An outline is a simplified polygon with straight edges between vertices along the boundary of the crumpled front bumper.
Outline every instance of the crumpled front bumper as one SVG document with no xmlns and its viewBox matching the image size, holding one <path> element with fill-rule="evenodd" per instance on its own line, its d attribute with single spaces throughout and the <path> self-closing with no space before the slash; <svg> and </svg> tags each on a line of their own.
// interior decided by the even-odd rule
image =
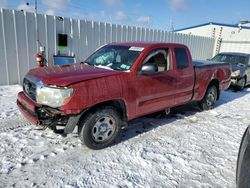
<svg viewBox="0 0 250 188">
<path fill-rule="evenodd" d="M 33 101 L 28 97 L 23 93 L 25 92 L 19 92 L 17 98 L 17 105 L 20 111 L 26 119 L 35 125 L 39 125 L 46 126 L 56 122 L 58 120 L 62 120 L 62 117 L 67 117 L 67 115 L 63 112 L 59 110 L 53 108 L 47 107 L 45 107 Z"/>
<path fill-rule="evenodd" d="M 26 119 L 30 122 L 35 125 L 39 125 L 47 127 L 48 126 L 52 126 L 60 124 L 60 125 L 65 126 L 64 133 L 65 134 L 72 133 L 79 120 L 84 111 L 81 113 L 75 115 L 73 114 L 66 114 L 60 110 L 47 107 L 43 107 L 42 105 L 36 103 L 29 98 L 23 93 L 25 92 L 19 92 L 17 98 L 17 105 L 20 111 Z"/>
<path fill-rule="evenodd" d="M 23 93 L 25 92 L 19 92 L 17 98 L 17 105 L 19 110 L 26 119 L 33 124 L 36 125 L 38 124 L 38 114 L 36 112 L 36 108 L 40 106 L 38 105 L 37 105 L 30 99 Z"/>
</svg>

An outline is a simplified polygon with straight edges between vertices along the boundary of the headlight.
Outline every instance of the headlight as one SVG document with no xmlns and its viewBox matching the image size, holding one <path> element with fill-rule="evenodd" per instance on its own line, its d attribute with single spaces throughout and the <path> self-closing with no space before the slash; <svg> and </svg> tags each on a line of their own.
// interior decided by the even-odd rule
<svg viewBox="0 0 250 188">
<path fill-rule="evenodd" d="M 44 86 L 44 87 L 37 88 L 36 93 L 36 102 L 40 104 L 46 105 L 52 107 L 59 107 L 69 102 L 70 99 L 72 94 L 73 94 L 73 89 L 71 88 L 48 87 Z"/>
<path fill-rule="evenodd" d="M 233 77 L 236 77 L 240 75 L 240 70 L 238 70 L 231 73 L 232 78 Z"/>
</svg>

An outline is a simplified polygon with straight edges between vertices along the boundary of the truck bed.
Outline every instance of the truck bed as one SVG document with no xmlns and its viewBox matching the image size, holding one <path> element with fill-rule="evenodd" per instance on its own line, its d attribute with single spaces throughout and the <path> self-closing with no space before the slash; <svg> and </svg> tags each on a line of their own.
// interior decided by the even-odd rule
<svg viewBox="0 0 250 188">
<path fill-rule="evenodd" d="M 193 65 L 195 73 L 195 78 L 194 93 L 193 100 L 194 100 L 198 101 L 202 99 L 205 94 L 206 89 L 211 80 L 215 77 L 216 77 L 219 82 L 219 89 L 222 90 L 226 89 L 228 87 L 228 83 L 230 83 L 231 67 L 229 63 L 210 61 L 201 61 L 193 60 Z"/>
<path fill-rule="evenodd" d="M 209 61 L 195 60 L 193 60 L 193 65 L 196 69 L 197 66 L 197 68 L 208 67 L 218 66 L 229 65 L 229 63 L 223 62 Z"/>
</svg>

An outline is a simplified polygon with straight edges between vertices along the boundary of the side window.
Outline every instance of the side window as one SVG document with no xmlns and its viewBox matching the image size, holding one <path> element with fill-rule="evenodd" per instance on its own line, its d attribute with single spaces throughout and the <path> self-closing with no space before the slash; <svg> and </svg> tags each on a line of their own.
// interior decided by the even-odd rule
<svg viewBox="0 0 250 188">
<path fill-rule="evenodd" d="M 143 64 L 152 64 L 156 66 L 157 68 L 157 72 L 163 72 L 169 70 L 168 55 L 168 51 L 170 50 L 166 49 L 158 49 L 160 50 L 155 50 L 148 55 L 146 59 L 145 59 Z"/>
<path fill-rule="evenodd" d="M 236 56 L 235 59 L 235 63 L 245 65 L 243 66 L 247 66 L 248 61 L 247 63 L 247 57 L 241 56 Z"/>
<path fill-rule="evenodd" d="M 184 48 L 176 48 L 174 49 L 176 60 L 178 70 L 179 69 L 187 68 L 188 66 L 188 55 L 187 57 L 186 49 Z"/>
</svg>

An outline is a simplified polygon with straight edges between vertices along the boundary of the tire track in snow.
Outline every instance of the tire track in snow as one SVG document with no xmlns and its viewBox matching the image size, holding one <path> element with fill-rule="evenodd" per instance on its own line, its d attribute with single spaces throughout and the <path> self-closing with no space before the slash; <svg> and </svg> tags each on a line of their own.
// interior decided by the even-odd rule
<svg viewBox="0 0 250 188">
<path fill-rule="evenodd" d="M 73 150 L 78 147 L 82 145 L 78 140 L 72 139 L 72 135 L 67 138 L 60 136 L 62 135 L 54 134 L 52 130 L 48 130 L 40 132 L 42 134 L 40 134 L 35 130 L 32 132 L 36 135 L 35 138 L 37 140 L 42 140 L 43 146 L 41 147 L 44 147 L 44 145 L 47 145 L 47 149 L 42 151 L 38 151 L 38 152 L 33 154 L 26 160 L 22 166 L 26 166 L 26 165 L 44 161 L 58 158 L 58 156 L 63 155 L 67 152 L 70 152 L 70 150 Z"/>
<path fill-rule="evenodd" d="M 30 123 L 21 117 L 19 117 L 21 116 L 10 119 L 5 119 L 0 121 L 0 133 L 2 132 L 6 132 L 12 130 L 22 127 L 28 126 L 31 125 Z"/>
<path fill-rule="evenodd" d="M 31 124 L 20 117 L 0 121 L 0 140 L 6 140 L 0 143 L 0 173 L 6 174 L 10 174 L 13 170 L 24 167 L 29 165 L 33 165 L 39 162 L 47 161 L 49 159 L 57 158 L 57 156 L 65 153 L 70 149 L 74 149 L 81 144 L 74 139 L 74 135 L 70 135 L 66 138 L 54 133 L 52 130 L 38 130 L 36 126 L 31 125 Z M 12 152 L 16 154 L 16 156 L 12 156 Z M 2 159 L 1 156 L 8 156 Z"/>
<path fill-rule="evenodd" d="M 44 163 L 44 164 L 48 163 L 48 159 L 50 161 L 58 160 L 58 158 L 60 158 L 64 155 L 69 155 L 65 153 L 70 153 L 74 151 L 77 147 L 76 145 L 72 145 L 70 144 L 61 146 L 57 146 L 57 144 L 43 142 L 42 146 L 38 147 L 40 146 L 35 147 L 31 145 L 30 147 L 25 144 L 21 144 L 17 145 L 15 151 L 16 149 L 16 154 L 14 157 L 11 153 L 8 153 L 8 150 L 13 150 L 13 148 L 5 148 L 5 156 L 9 157 L 8 158 L 8 159 L 5 158 L 1 159 L 0 166 L 0 173 L 5 174 L 9 174 L 14 170 L 18 170 L 19 168 L 23 168 L 27 166 L 29 168 L 39 163 Z M 1 154 L 3 152 L 0 152 L 0 156 Z M 11 144 L 14 145 L 16 144 Z"/>
</svg>

